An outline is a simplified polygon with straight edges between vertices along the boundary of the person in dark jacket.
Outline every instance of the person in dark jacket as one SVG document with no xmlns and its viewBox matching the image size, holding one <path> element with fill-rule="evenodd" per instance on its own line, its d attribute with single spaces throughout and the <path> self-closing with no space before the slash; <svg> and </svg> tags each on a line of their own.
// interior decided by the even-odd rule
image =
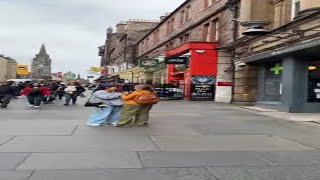
<svg viewBox="0 0 320 180">
<path fill-rule="evenodd" d="M 64 95 L 64 90 L 66 87 L 65 83 L 61 82 L 58 83 L 59 85 L 57 92 L 57 93 L 59 100 L 63 100 L 62 99 Z"/>
<path fill-rule="evenodd" d="M 0 84 L 0 101 L 1 105 L 0 107 L 3 108 L 7 108 L 7 107 L 10 102 L 13 96 L 17 95 L 15 90 L 11 85 L 11 84 L 7 82 L 3 82 L 1 83 Z"/>
<path fill-rule="evenodd" d="M 66 87 L 64 91 L 65 91 L 66 100 L 64 105 L 67 106 L 69 106 L 70 101 L 72 100 L 72 104 L 76 104 L 78 96 L 80 96 L 84 91 L 85 93 L 85 88 L 80 85 L 82 84 L 75 82 L 70 82 L 67 87 Z"/>
<path fill-rule="evenodd" d="M 53 102 L 56 98 L 57 96 L 57 92 L 59 88 L 59 84 L 55 81 L 53 81 L 49 82 L 46 86 L 50 91 L 50 95 L 51 94 L 46 103 L 47 104 L 53 104 Z"/>
</svg>

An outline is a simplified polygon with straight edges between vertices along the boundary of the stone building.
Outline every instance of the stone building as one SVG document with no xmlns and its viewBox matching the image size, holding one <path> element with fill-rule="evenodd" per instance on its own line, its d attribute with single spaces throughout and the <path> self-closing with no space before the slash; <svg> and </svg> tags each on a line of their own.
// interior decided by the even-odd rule
<svg viewBox="0 0 320 180">
<path fill-rule="evenodd" d="M 51 60 L 49 55 L 46 50 L 45 45 L 43 44 L 40 49 L 39 53 L 33 58 L 31 66 L 31 78 L 34 79 L 51 79 L 51 66 L 52 60 Z"/>
<path fill-rule="evenodd" d="M 241 0 L 240 18 L 240 22 L 255 21 L 266 21 L 270 23 L 264 28 L 272 34 L 261 36 L 240 36 L 234 46 L 235 52 L 234 63 L 235 61 L 235 74 L 234 101 L 239 102 L 253 102 L 260 106 L 282 110 L 288 112 L 320 112 L 320 42 L 320 26 L 319 22 L 320 16 L 320 0 L 267 0 L 263 1 L 249 0 Z M 241 32 L 246 31 L 242 26 Z"/>
<path fill-rule="evenodd" d="M 134 20 L 130 20 L 125 22 L 121 22 L 116 25 L 116 32 L 113 32 L 113 28 L 108 28 L 106 41 L 104 46 L 99 47 L 99 54 L 102 58 L 101 59 L 101 66 L 108 67 L 108 73 L 111 74 L 118 73 L 127 69 L 131 68 L 135 65 L 136 53 L 136 44 L 138 40 L 139 40 L 159 23 L 158 21 L 146 20 L 140 20 L 136 19 Z"/>
<path fill-rule="evenodd" d="M 161 63 L 159 68 L 147 69 L 145 74 L 144 81 L 152 81 L 157 84 L 162 84 L 169 83 L 168 77 L 173 74 L 177 74 L 177 79 L 182 78 L 180 80 L 185 81 L 188 74 L 188 67 L 184 67 L 180 65 L 173 66 L 178 72 L 168 72 L 168 66 L 164 62 L 164 57 L 171 52 L 178 52 L 182 48 L 193 45 L 191 43 L 201 43 L 205 46 L 211 44 L 219 49 L 222 47 L 232 44 L 238 35 L 237 30 L 238 26 L 230 20 L 238 18 L 238 13 L 237 11 L 238 5 L 237 1 L 231 0 L 187 0 L 171 13 L 161 18 L 161 23 L 138 42 L 138 54 L 137 58 L 155 58 L 159 59 Z M 210 50 L 216 51 L 211 57 L 209 54 L 208 58 L 217 61 L 213 63 L 207 62 L 207 68 L 216 68 L 214 76 L 215 80 L 215 100 L 218 102 L 230 102 L 232 94 L 232 63 L 231 59 L 233 52 L 226 48 L 219 51 L 215 48 Z M 196 49 L 195 54 L 206 53 L 200 46 Z M 187 51 L 180 55 L 190 57 L 193 51 Z"/>
<path fill-rule="evenodd" d="M 2 81 L 6 81 L 10 79 L 16 79 L 17 76 L 16 73 L 17 62 L 13 59 L 9 57 L 7 57 L 0 55 L 0 82 Z"/>
</svg>

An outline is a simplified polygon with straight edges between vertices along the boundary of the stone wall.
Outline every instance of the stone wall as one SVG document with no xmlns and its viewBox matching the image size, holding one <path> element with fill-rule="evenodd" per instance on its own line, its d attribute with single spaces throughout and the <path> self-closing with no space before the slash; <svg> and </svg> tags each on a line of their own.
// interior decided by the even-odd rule
<svg viewBox="0 0 320 180">
<path fill-rule="evenodd" d="M 0 55 L 0 82 L 2 81 L 6 81 L 10 79 L 15 79 L 17 78 L 16 71 L 17 64 L 16 61 L 10 58 L 2 57 Z"/>
<path fill-rule="evenodd" d="M 106 64 L 114 65 L 118 66 L 124 63 L 136 63 L 134 62 L 136 55 L 136 43 L 152 29 L 159 23 L 157 22 L 138 20 L 129 20 L 128 22 L 117 24 L 117 32 L 113 33 L 110 30 L 108 36 L 107 34 L 107 39 L 105 47 L 106 47 L 106 52 L 108 57 L 106 57 Z"/>
</svg>

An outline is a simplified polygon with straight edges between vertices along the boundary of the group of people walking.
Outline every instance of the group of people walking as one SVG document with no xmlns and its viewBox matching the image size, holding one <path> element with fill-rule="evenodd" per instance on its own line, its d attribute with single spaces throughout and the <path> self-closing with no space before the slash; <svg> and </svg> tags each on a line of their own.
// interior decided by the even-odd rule
<svg viewBox="0 0 320 180">
<path fill-rule="evenodd" d="M 85 106 L 94 107 L 97 109 L 90 115 L 86 125 L 94 126 L 112 125 L 116 127 L 147 126 L 149 119 L 149 113 L 155 103 L 156 104 L 159 100 L 152 86 L 148 85 L 138 85 L 134 86 L 134 90 L 130 92 L 125 91 L 121 93 L 118 85 L 105 83 L 98 86 L 98 89 L 94 90 L 91 96 L 88 100 Z M 51 81 L 46 83 L 42 82 L 33 82 L 21 84 L 16 84 L 8 82 L 4 82 L 0 83 L 0 100 L 1 108 L 7 108 L 12 98 L 19 96 L 26 96 L 30 107 L 37 109 L 41 107 L 42 104 L 52 104 L 54 100 L 65 98 L 64 106 L 69 106 L 71 103 L 76 105 L 78 97 L 86 97 L 83 93 L 87 90 L 77 82 L 70 82 L 66 84 L 62 82 Z"/>
<path fill-rule="evenodd" d="M 151 86 L 145 85 L 136 85 L 134 92 L 125 92 L 121 93 L 117 92 L 117 85 L 106 85 L 102 87 L 98 91 L 94 92 L 88 102 L 97 103 L 97 110 L 91 114 L 86 125 L 93 126 L 112 125 L 116 127 L 146 126 L 148 125 L 149 117 L 149 113 L 153 105 L 157 103 L 159 99 Z"/>
<path fill-rule="evenodd" d="M 26 96 L 30 107 L 34 107 L 35 109 L 40 108 L 41 104 L 53 104 L 53 101 L 58 99 L 61 100 L 64 96 L 66 97 L 64 105 L 69 106 L 72 99 L 72 104 L 76 104 L 78 96 L 84 96 L 83 93 L 86 89 L 82 87 L 80 83 L 76 82 L 70 82 L 67 84 L 57 81 L 50 81 L 48 82 L 31 82 L 15 84 L 14 82 L 4 82 L 0 83 L 0 98 L 1 108 L 7 108 L 12 98 L 19 96 Z"/>
</svg>

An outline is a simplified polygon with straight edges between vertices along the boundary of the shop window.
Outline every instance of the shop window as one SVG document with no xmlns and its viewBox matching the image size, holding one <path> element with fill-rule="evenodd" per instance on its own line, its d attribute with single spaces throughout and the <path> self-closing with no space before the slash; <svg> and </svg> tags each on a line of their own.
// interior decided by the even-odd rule
<svg viewBox="0 0 320 180">
<path fill-rule="evenodd" d="M 296 17 L 300 11 L 300 7 L 301 9 L 300 4 L 300 0 L 292 0 L 292 19 Z"/>
<path fill-rule="evenodd" d="M 320 61 L 316 62 L 313 62 L 309 64 L 308 69 L 309 70 L 308 77 L 308 93 L 307 102 L 320 102 Z"/>
<path fill-rule="evenodd" d="M 265 65 L 265 71 L 263 83 L 264 91 L 263 96 L 263 100 L 266 101 L 281 101 L 282 89 L 282 75 L 283 67 L 281 63 L 279 62 L 276 63 L 268 64 Z"/>
</svg>

